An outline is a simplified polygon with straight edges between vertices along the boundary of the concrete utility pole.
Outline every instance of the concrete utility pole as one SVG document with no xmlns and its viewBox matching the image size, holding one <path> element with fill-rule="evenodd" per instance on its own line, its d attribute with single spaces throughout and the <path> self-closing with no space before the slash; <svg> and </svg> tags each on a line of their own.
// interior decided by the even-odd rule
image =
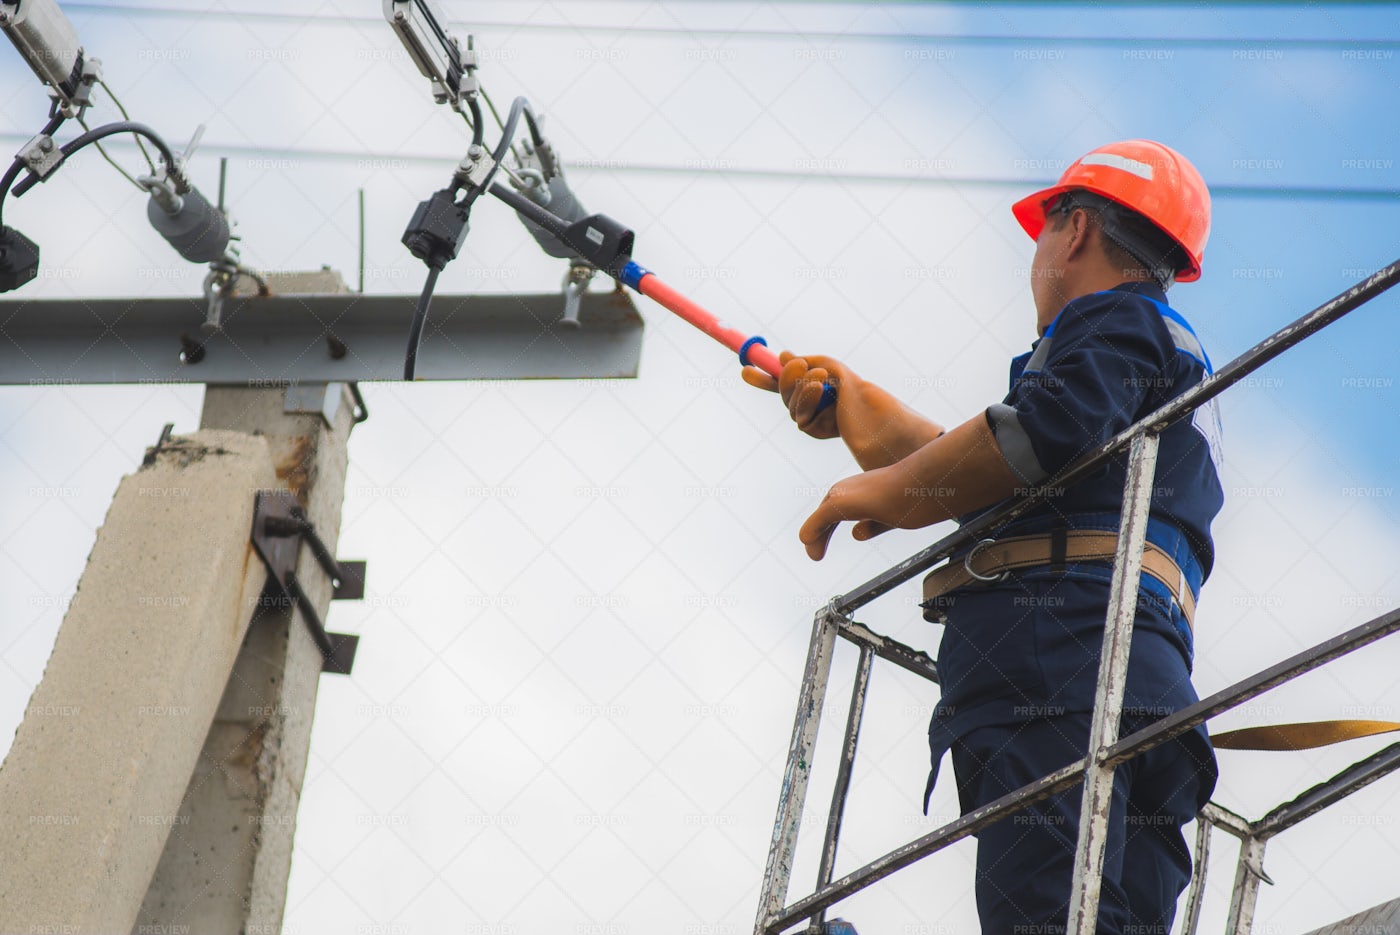
<svg viewBox="0 0 1400 935">
<path fill-rule="evenodd" d="M 260 600 L 268 574 L 250 541 L 256 490 L 290 489 L 333 555 L 338 534 L 354 402 L 345 384 L 290 387 L 210 386 L 198 434 L 170 439 L 119 487 L 46 667 L 0 775 L 0 931 L 275 933 L 281 928 L 295 823 L 323 657 L 298 609 L 285 602 Z M 298 554 L 297 578 L 319 618 L 325 620 L 333 585 L 308 548 Z M 337 273 L 275 279 L 281 293 L 348 291 Z"/>
<path fill-rule="evenodd" d="M 289 491 L 302 515 L 274 517 L 285 525 L 308 521 L 332 557 L 338 537 L 349 433 L 357 419 L 347 381 L 400 378 L 410 297 L 351 295 L 338 272 L 268 276 L 273 295 L 264 298 L 246 277 L 215 319 L 199 300 L 59 300 L 1 303 L 0 384 L 59 379 L 108 384 L 164 379 L 208 384 L 200 432 L 161 443 L 141 471 L 123 480 L 58 636 L 52 656 L 0 772 L 0 932 L 273 934 L 281 931 L 295 825 L 323 656 L 306 622 L 306 610 L 324 622 L 333 584 L 309 545 L 293 553 L 287 532 L 271 533 L 288 562 L 271 576 L 252 541 L 257 490 Z M 441 296 L 434 306 L 435 324 L 419 364 L 426 378 L 635 378 L 643 323 L 625 292 L 575 295 L 577 318 L 562 318 L 564 295 Z M 293 555 L 304 604 L 259 601 L 265 582 L 286 577 Z M 329 671 L 348 671 L 349 651 L 331 635 Z"/>
<path fill-rule="evenodd" d="M 137 919 L 136 932 L 280 933 L 297 813 L 309 750 L 311 728 L 323 659 L 298 608 L 279 602 L 260 609 L 238 655 Z M 205 398 L 200 428 L 233 430 L 267 439 L 279 484 L 291 490 L 333 555 L 339 532 L 354 405 L 345 383 L 295 387 L 209 386 Z M 308 547 L 301 550 L 296 574 L 321 620 L 326 619 L 333 586 Z M 271 288 L 278 294 L 350 292 L 337 272 L 270 277 Z"/>
<path fill-rule="evenodd" d="M 57 637 L 43 678 L 32 696 L 0 774 L 0 932 L 130 932 L 198 755 L 267 575 L 249 543 L 254 501 L 248 490 L 276 483 L 267 440 L 226 430 L 173 439 L 151 462 L 121 481 Z"/>
</svg>

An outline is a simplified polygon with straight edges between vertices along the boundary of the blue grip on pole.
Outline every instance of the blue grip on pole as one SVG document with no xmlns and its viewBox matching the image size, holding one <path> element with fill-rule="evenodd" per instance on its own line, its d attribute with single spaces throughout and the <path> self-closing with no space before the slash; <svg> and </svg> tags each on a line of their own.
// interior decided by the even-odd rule
<svg viewBox="0 0 1400 935">
<path fill-rule="evenodd" d="M 634 261 L 629 260 L 622 269 L 618 279 L 625 285 L 638 290 L 641 279 L 650 274 L 649 270 Z"/>
<path fill-rule="evenodd" d="M 766 347 L 768 342 L 762 337 L 756 335 L 747 339 L 739 348 L 738 355 L 741 365 L 748 366 L 750 363 L 748 359 L 748 350 L 755 344 L 760 344 Z"/>
<path fill-rule="evenodd" d="M 822 383 L 822 394 L 813 415 L 819 414 L 834 403 L 837 398 L 837 390 L 835 386 L 829 383 Z M 760 336 L 754 336 L 747 339 L 741 346 L 738 353 L 739 359 L 742 365 L 748 366 L 750 363 L 748 359 L 748 351 L 755 344 L 768 346 L 766 340 Z"/>
</svg>

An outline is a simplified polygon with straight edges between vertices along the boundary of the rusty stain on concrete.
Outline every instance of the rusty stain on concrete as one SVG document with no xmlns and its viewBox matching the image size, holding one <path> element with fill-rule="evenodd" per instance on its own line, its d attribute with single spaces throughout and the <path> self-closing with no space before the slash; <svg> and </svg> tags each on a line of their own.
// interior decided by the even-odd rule
<svg viewBox="0 0 1400 935">
<path fill-rule="evenodd" d="M 297 498 L 299 502 L 305 503 L 307 489 L 311 480 L 311 466 L 316 453 L 316 445 L 314 435 L 295 436 L 288 451 L 278 459 L 274 466 L 277 476 Z"/>
</svg>

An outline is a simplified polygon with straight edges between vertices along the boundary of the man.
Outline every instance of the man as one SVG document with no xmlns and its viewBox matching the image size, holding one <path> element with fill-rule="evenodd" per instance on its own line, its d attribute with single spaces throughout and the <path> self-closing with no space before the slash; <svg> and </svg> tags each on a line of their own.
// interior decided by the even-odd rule
<svg viewBox="0 0 1400 935">
<path fill-rule="evenodd" d="M 852 536 L 862 541 L 891 528 L 918 528 L 947 519 L 966 520 L 1032 488 L 1203 378 L 1211 367 L 1187 320 L 1165 303 L 1171 284 L 1198 278 L 1209 229 L 1209 194 L 1199 174 L 1183 156 L 1156 142 L 1133 140 L 1101 146 L 1070 165 L 1058 184 L 1015 203 L 1012 213 L 1036 243 L 1030 281 L 1040 337 L 1013 363 L 1007 398 L 947 432 L 829 357 L 784 355 L 780 380 L 746 367 L 745 381 L 781 394 L 799 428 L 816 438 L 842 437 L 864 472 L 836 483 L 799 531 L 810 558 L 821 559 L 838 524 L 853 521 Z M 942 697 L 930 725 L 931 793 L 944 752 L 951 750 L 961 807 L 968 812 L 1086 755 L 1126 465 L 1125 455 L 1009 524 L 925 579 L 925 618 L 946 624 L 938 655 Z M 1125 734 L 1198 700 L 1190 681 L 1194 602 L 1214 560 L 1209 525 L 1224 501 L 1216 468 L 1218 423 L 1209 409 L 1162 432 L 1120 731 Z M 1182 828 L 1208 799 L 1216 779 L 1215 760 L 1203 728 L 1117 768 L 1099 916 L 1098 935 L 1167 933 L 1191 872 Z M 975 896 L 985 934 L 1064 932 L 1082 790 L 1076 787 L 988 828 L 979 835 Z M 824 381 L 838 388 L 836 404 L 818 412 Z"/>
</svg>

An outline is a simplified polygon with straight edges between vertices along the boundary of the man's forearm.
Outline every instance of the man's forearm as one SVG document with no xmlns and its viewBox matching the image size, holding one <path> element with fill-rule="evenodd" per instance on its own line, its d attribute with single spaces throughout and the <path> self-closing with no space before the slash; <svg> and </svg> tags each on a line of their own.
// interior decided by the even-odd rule
<svg viewBox="0 0 1400 935">
<path fill-rule="evenodd" d="M 878 426 L 865 427 L 867 431 L 844 431 L 842 436 L 858 465 L 865 471 L 892 465 L 908 457 L 944 433 L 943 427 L 927 419 L 896 401 L 896 407 L 879 414 L 887 420 Z"/>
<path fill-rule="evenodd" d="M 832 486 L 798 533 L 811 559 L 821 560 L 832 535 L 841 522 L 854 522 L 853 535 L 862 540 L 890 528 L 918 529 L 999 502 L 1015 493 L 1020 484 L 1004 459 L 983 413 L 926 443 L 898 461 L 843 479 Z"/>
<path fill-rule="evenodd" d="M 1022 485 L 1006 463 L 982 412 L 975 417 L 945 433 L 930 439 L 889 467 L 903 485 L 899 491 L 901 511 L 907 520 L 898 524 L 906 528 L 919 528 L 991 505 L 1013 495 Z"/>
</svg>

